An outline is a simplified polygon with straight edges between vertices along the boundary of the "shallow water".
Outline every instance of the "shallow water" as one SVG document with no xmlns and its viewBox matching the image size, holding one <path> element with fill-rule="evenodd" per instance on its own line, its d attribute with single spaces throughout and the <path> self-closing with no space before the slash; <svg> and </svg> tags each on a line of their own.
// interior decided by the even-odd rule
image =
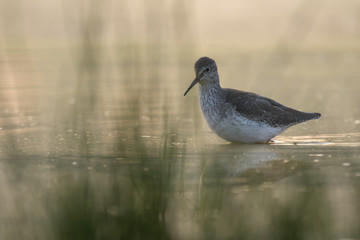
<svg viewBox="0 0 360 240">
<path fill-rule="evenodd" d="M 76 81 L 77 86 L 67 81 L 66 86 L 44 81 L 31 81 L 26 77 L 39 70 L 32 66 L 16 79 L 7 78 L 1 82 L 2 111 L 0 120 L 1 126 L 0 196 L 2 200 L 0 230 L 3 239 L 115 239 L 122 238 L 157 239 L 162 238 L 185 239 L 224 239 L 229 238 L 270 239 L 327 239 L 344 238 L 355 239 L 360 236 L 358 225 L 360 205 L 360 134 L 355 131 L 358 127 L 359 116 L 355 114 L 345 118 L 338 117 L 329 109 L 326 85 L 298 96 L 300 100 L 277 93 L 277 97 L 289 100 L 289 105 L 300 105 L 307 109 L 322 112 L 323 118 L 291 128 L 268 144 L 231 144 L 220 139 L 208 129 L 202 118 L 197 100 L 197 92 L 193 90 L 188 98 L 181 95 L 191 81 L 191 67 L 188 79 L 180 84 L 169 84 L 160 79 L 158 85 L 152 90 L 152 85 L 147 85 L 146 79 L 138 79 L 144 86 L 129 82 L 117 82 L 112 79 L 98 83 Z M 312 97 L 318 91 L 325 95 L 316 101 Z M 354 101 L 359 98 L 355 94 L 348 97 Z"/>
<path fill-rule="evenodd" d="M 212 6 L 222 34 L 210 30 L 212 25 L 201 25 L 210 19 L 204 11 L 175 2 L 160 8 L 159 4 L 142 6 L 144 11 L 130 11 L 133 15 L 126 15 L 128 10 L 137 7 L 120 2 L 107 6 L 85 0 L 84 11 L 74 12 L 73 3 L 32 4 L 7 1 L 1 6 L 12 14 L 1 15 L 0 29 L 4 34 L 0 41 L 0 239 L 258 239 L 360 239 L 360 110 L 359 106 L 360 52 L 356 21 L 358 2 L 350 0 L 343 4 L 317 2 L 313 5 L 306 1 L 294 8 L 288 1 L 279 1 L 259 12 L 257 4 Z M 194 78 L 193 62 L 202 55 L 214 56 L 218 65 L 222 86 L 256 92 L 299 110 L 321 112 L 321 119 L 307 122 L 290 128 L 269 144 L 233 144 L 218 138 L 206 125 L 201 114 L 196 86 L 184 97 L 184 92 Z M 184 19 L 197 20 L 200 28 L 189 27 Z M 175 18 L 166 10 L 168 6 L 179 10 Z M 236 34 L 229 22 L 241 27 L 244 32 Z M 50 19 L 42 13 L 45 8 L 54 16 Z M 134 41 L 137 32 L 142 42 Z M 138 23 L 141 19 L 155 24 Z M 320 8 L 318 20 L 313 15 Z M 284 23 L 288 24 L 288 30 L 283 30 Z M 52 24 L 42 25 L 45 19 Z M 343 21 L 336 21 L 338 14 Z"/>
</svg>

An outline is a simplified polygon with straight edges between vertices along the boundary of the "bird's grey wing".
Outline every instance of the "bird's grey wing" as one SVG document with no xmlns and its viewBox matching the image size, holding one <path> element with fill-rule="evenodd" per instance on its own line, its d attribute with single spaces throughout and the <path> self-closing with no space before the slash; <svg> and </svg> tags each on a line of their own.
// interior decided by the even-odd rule
<svg viewBox="0 0 360 240">
<path fill-rule="evenodd" d="M 230 103 L 235 106 L 236 110 L 242 115 L 246 117 L 255 121 L 267 123 L 271 126 L 276 127 L 280 127 L 289 126 L 312 119 L 315 119 L 321 116 L 319 113 L 311 113 L 301 112 L 291 108 L 285 106 L 273 100 L 253 93 L 241 91 L 230 89 L 224 89 L 226 93 L 226 101 Z"/>
</svg>

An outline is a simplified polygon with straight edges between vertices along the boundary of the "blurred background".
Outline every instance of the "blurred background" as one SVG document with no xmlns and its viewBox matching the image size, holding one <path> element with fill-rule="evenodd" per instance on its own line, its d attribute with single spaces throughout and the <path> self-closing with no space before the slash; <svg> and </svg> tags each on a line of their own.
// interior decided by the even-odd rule
<svg viewBox="0 0 360 240">
<path fill-rule="evenodd" d="M 38 1 L 0 0 L 0 200 L 0 239 L 359 239 L 360 185 L 360 112 L 359 108 L 360 72 L 360 2 L 356 0 L 234 1 L 211 2 L 202 0 L 177 1 L 113 0 Z M 300 110 L 322 113 L 322 118 L 289 129 L 269 145 L 243 145 L 227 143 L 210 131 L 202 117 L 196 87 L 184 98 L 184 92 L 194 78 L 193 63 L 202 56 L 209 56 L 217 61 L 222 86 L 255 92 Z"/>
</svg>

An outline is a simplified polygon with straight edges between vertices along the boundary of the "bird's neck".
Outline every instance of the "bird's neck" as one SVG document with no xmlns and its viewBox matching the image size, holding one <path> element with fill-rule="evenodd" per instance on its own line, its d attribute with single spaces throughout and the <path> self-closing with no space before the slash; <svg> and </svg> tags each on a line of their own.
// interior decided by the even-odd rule
<svg viewBox="0 0 360 240">
<path fill-rule="evenodd" d="M 218 82 L 214 83 L 210 83 L 201 85 L 200 83 L 199 88 L 199 92 L 200 96 L 213 97 L 218 97 L 222 95 L 222 92 L 223 90 Z"/>
<path fill-rule="evenodd" d="M 222 104 L 222 101 L 223 103 L 225 97 L 223 93 L 223 89 L 221 87 L 219 83 L 213 83 L 209 84 L 199 85 L 199 96 L 201 105 L 204 106 L 204 105 L 211 106 Z"/>
<path fill-rule="evenodd" d="M 202 111 L 203 115 L 211 129 L 214 129 L 219 121 L 223 117 L 225 108 L 224 110 L 223 106 L 225 101 L 225 96 L 224 91 L 221 87 L 219 83 L 211 83 L 213 84 L 199 85 L 199 96 L 200 104 Z"/>
</svg>

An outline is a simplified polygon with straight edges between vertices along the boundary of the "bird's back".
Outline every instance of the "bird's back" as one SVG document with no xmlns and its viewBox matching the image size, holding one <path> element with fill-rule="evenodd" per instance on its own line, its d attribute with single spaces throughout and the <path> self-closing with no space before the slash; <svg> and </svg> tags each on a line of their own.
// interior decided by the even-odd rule
<svg viewBox="0 0 360 240">
<path fill-rule="evenodd" d="M 231 89 L 223 89 L 225 96 L 225 101 L 233 105 L 238 113 L 243 116 L 254 121 L 265 123 L 273 127 L 286 128 L 293 125 L 310 120 L 320 118 L 321 114 L 319 113 L 312 113 L 302 112 L 285 106 L 271 99 L 258 95 L 254 93 L 242 91 Z"/>
</svg>

